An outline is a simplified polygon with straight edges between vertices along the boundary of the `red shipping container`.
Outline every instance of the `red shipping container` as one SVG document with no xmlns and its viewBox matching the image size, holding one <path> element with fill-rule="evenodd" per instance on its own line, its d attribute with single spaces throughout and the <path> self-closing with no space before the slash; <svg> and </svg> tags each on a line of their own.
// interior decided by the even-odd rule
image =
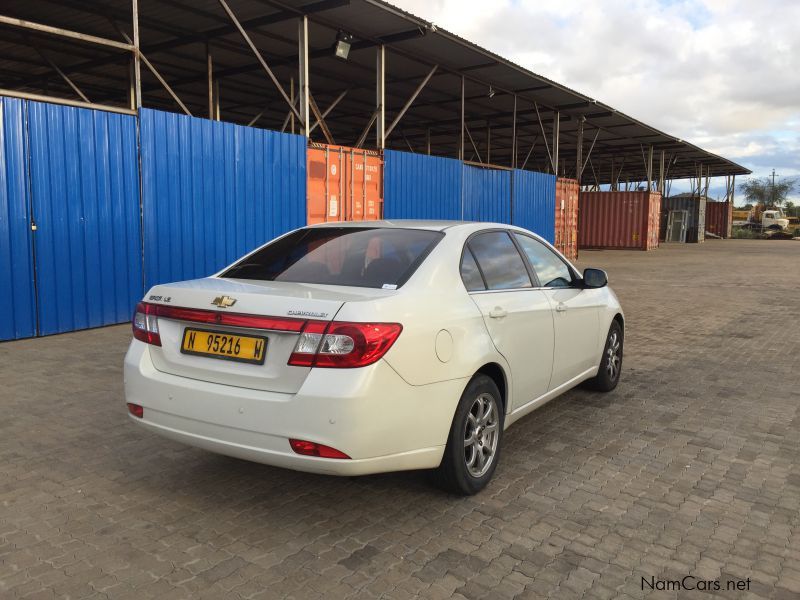
<svg viewBox="0 0 800 600">
<path fill-rule="evenodd" d="M 579 248 L 637 249 L 650 250 L 658 247 L 661 195 L 654 192 L 581 192 L 579 196 Z"/>
<path fill-rule="evenodd" d="M 307 221 L 308 225 L 324 222 L 375 220 L 381 219 L 383 214 L 383 162 L 381 154 L 375 151 L 315 143 L 309 146 L 307 153 Z"/>
<path fill-rule="evenodd" d="M 555 227 L 554 246 L 570 260 L 576 260 L 578 256 L 578 214 L 580 186 L 577 180 L 572 179 L 558 178 L 556 184 Z"/>
<path fill-rule="evenodd" d="M 722 238 L 729 238 L 731 235 L 733 211 L 733 206 L 731 202 L 722 202 L 708 201 L 706 204 L 705 225 L 706 231 L 710 232 Z"/>
</svg>

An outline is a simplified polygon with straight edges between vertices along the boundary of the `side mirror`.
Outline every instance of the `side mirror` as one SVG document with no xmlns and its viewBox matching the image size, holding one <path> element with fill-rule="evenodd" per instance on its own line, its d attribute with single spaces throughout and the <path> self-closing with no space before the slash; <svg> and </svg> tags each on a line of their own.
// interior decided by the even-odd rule
<svg viewBox="0 0 800 600">
<path fill-rule="evenodd" d="M 608 278 L 606 272 L 600 269 L 588 268 L 583 271 L 583 277 L 584 287 L 589 288 L 601 288 L 608 285 Z"/>
</svg>

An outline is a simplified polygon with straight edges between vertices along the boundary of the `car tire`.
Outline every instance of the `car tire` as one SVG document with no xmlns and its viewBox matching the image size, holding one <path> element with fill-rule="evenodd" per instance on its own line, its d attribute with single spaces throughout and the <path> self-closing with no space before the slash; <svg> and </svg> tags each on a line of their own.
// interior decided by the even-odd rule
<svg viewBox="0 0 800 600">
<path fill-rule="evenodd" d="M 623 357 L 624 337 L 622 327 L 615 319 L 610 326 L 600 363 L 597 376 L 587 381 L 587 387 L 594 390 L 604 392 L 609 392 L 616 388 L 620 379 Z"/>
<path fill-rule="evenodd" d="M 479 374 L 471 379 L 460 399 L 453 420 L 441 464 L 433 473 L 434 482 L 446 491 L 459 495 L 472 495 L 482 490 L 492 478 L 499 461 L 502 442 L 504 419 L 504 408 L 501 395 L 495 382 L 487 375 Z"/>
</svg>

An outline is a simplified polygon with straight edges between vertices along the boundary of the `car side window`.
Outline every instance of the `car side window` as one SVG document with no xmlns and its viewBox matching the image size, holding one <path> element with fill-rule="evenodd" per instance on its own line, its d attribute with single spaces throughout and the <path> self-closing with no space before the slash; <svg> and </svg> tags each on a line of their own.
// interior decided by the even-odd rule
<svg viewBox="0 0 800 600">
<path fill-rule="evenodd" d="M 469 249 L 465 247 L 460 268 L 462 280 L 468 292 L 485 290 L 486 286 L 477 264 L 473 255 Z"/>
<path fill-rule="evenodd" d="M 515 238 L 524 251 L 540 282 L 543 287 L 570 287 L 573 283 L 572 272 L 564 261 L 549 248 L 537 240 L 528 236 L 514 233 Z"/>
<path fill-rule="evenodd" d="M 523 260 L 512 240 L 505 231 L 492 231 L 473 236 L 467 244 L 479 266 L 489 290 L 497 290 L 533 287 Z"/>
</svg>

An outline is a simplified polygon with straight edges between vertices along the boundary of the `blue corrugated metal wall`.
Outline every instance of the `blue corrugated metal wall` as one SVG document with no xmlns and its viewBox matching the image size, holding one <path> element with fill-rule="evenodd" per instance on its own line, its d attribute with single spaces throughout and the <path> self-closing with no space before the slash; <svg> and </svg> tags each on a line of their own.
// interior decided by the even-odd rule
<svg viewBox="0 0 800 600">
<path fill-rule="evenodd" d="M 0 97 L 0 341 L 33 336 L 36 332 L 35 298 L 30 223 L 30 205 L 29 201 L 25 114 L 26 101 Z"/>
<path fill-rule="evenodd" d="M 460 220 L 462 216 L 462 163 L 454 159 L 395 151 L 386 150 L 384 154 L 384 217 L 388 219 L 433 219 Z"/>
<path fill-rule="evenodd" d="M 519 170 L 513 170 L 513 198 L 511 223 L 530 230 L 540 235 L 553 244 L 555 239 L 555 204 L 556 176 L 543 173 Z"/>
<path fill-rule="evenodd" d="M 158 111 L 143 109 L 140 114 L 145 270 L 146 287 L 159 283 L 208 276 L 247 252 L 285 232 L 306 224 L 306 141 L 304 137 Z"/>
<path fill-rule="evenodd" d="M 141 252 L 136 132 L 136 117 L 100 111 L 34 102 L 29 102 L 30 165 L 31 197 L 37 230 L 34 236 L 36 255 L 36 276 L 39 312 L 39 333 L 43 335 L 127 321 L 131 316 L 134 304 L 142 296 Z"/>
<path fill-rule="evenodd" d="M 484 221 L 504 223 L 510 223 L 511 217 L 511 171 L 506 170 L 488 169 L 463 165 L 463 211 L 465 220 L 474 221 Z"/>
</svg>

